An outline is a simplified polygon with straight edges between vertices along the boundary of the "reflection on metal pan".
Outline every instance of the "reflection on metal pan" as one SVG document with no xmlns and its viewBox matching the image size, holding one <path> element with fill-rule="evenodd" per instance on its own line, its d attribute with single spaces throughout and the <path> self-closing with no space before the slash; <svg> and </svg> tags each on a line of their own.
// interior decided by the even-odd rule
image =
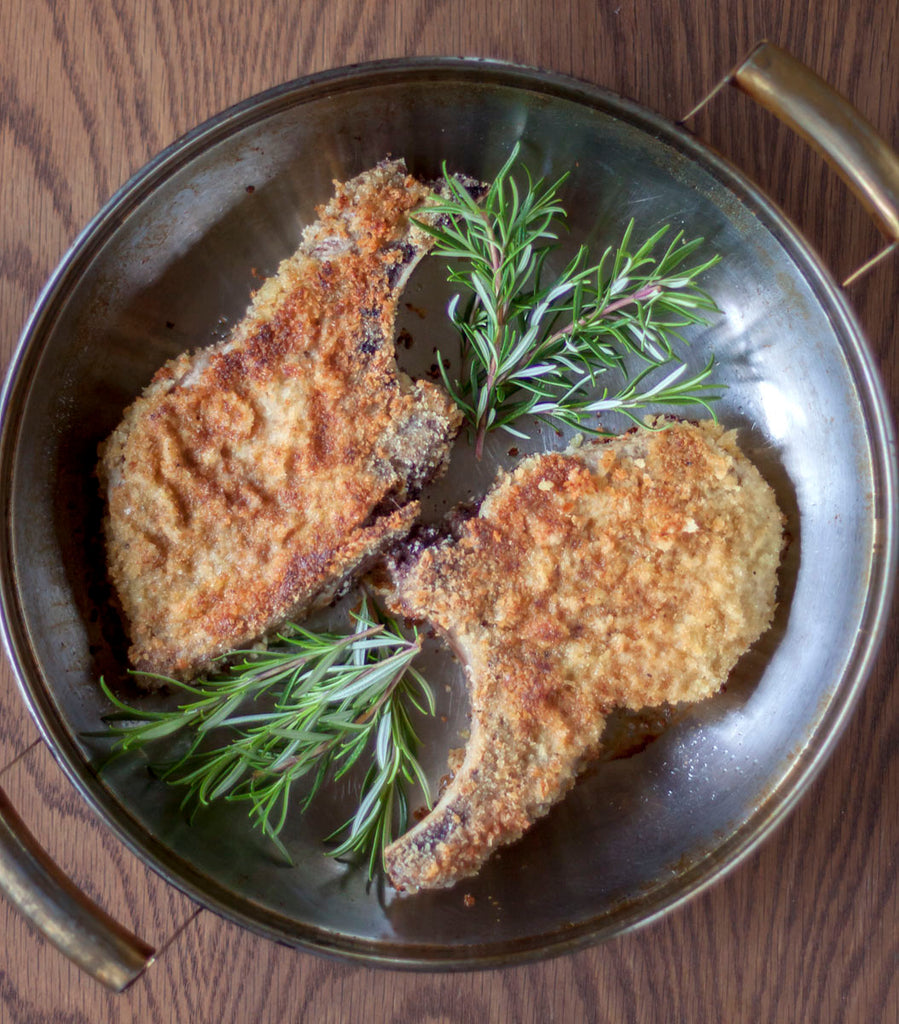
<svg viewBox="0 0 899 1024">
<path fill-rule="evenodd" d="M 616 96 L 559 76 L 486 61 L 440 60 L 388 62 L 314 76 L 238 105 L 171 146 L 120 191 L 81 236 L 45 290 L 25 331 L 4 392 L 0 482 L 6 526 L 1 550 L 5 640 L 31 710 L 76 787 L 138 856 L 201 903 L 260 933 L 295 945 L 396 966 L 471 967 L 534 958 L 602 939 L 651 919 L 706 885 L 749 850 L 789 808 L 827 755 L 865 679 L 881 633 L 896 556 L 894 442 L 871 354 L 839 290 L 796 232 L 753 186 L 684 131 Z M 775 488 L 791 532 L 775 626 L 738 666 L 723 695 L 683 713 L 652 743 L 590 771 L 568 797 L 518 844 L 499 853 L 462 891 L 399 898 L 322 856 L 318 838 L 344 815 L 341 792 L 292 824 L 286 838 L 297 863 L 286 869 L 232 807 L 213 809 L 188 826 L 173 795 L 133 759 L 100 776 L 90 767 L 101 747 L 86 737 L 106 710 L 95 677 L 122 669 L 123 639 L 108 603 L 99 530 L 101 509 L 92 474 L 97 446 L 164 359 L 217 338 L 244 310 L 257 276 L 274 270 L 332 186 L 391 153 L 425 176 L 448 166 L 488 179 L 517 140 L 531 169 L 550 176 L 571 171 L 564 197 L 576 241 L 613 241 L 633 216 L 641 233 L 671 221 L 724 256 L 707 282 L 725 314 L 691 341 L 697 366 L 714 350 L 728 388 L 719 413 Z M 441 267 L 431 260 L 415 274 L 409 292 L 410 369 L 427 368 L 436 346 L 451 338 L 442 309 L 447 294 Z M 480 465 L 460 445 L 449 476 L 430 497 L 431 514 L 488 487 L 509 446 L 496 438 Z M 448 683 L 446 727 L 430 736 L 425 756 L 436 780 L 466 718 L 454 666 L 434 650 L 431 669 Z M 563 445 L 564 436 L 534 432 L 529 450 Z"/>
</svg>

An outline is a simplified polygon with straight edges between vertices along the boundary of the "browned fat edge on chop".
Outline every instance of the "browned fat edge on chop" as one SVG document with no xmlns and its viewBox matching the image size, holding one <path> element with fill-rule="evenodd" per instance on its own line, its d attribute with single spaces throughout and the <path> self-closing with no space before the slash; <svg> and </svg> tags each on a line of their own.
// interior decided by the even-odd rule
<svg viewBox="0 0 899 1024">
<path fill-rule="evenodd" d="M 385 859 L 391 882 L 401 890 L 439 889 L 476 872 L 496 847 L 514 841 L 570 789 L 580 768 L 598 752 L 606 714 L 614 707 L 633 708 L 701 699 L 719 690 L 737 660 L 769 625 L 775 608 L 776 577 L 782 546 L 783 520 L 770 487 L 737 446 L 735 434 L 709 422 L 697 425 L 675 423 L 665 430 L 631 432 L 619 438 L 532 457 L 497 482 L 474 517 L 459 525 L 450 539 L 419 538 L 407 551 L 392 551 L 379 580 L 393 612 L 433 623 L 450 642 L 466 669 L 471 708 L 471 731 L 464 758 L 436 806 L 417 826 L 386 848 Z"/>
<path fill-rule="evenodd" d="M 399 294 L 414 267 L 433 242 L 411 219 L 426 216 L 433 189 L 408 174 L 402 161 L 389 161 L 335 186 L 335 194 L 304 233 L 299 249 L 257 292 L 247 313 L 226 341 L 165 363 L 101 449 L 99 472 L 109 511 L 105 523 L 109 569 L 129 625 L 132 663 L 141 670 L 188 679 L 215 657 L 331 600 L 345 580 L 387 543 L 406 534 L 418 513 L 417 490 L 444 469 L 461 417 L 444 390 L 431 382 L 411 380 L 396 368 L 393 326 Z"/>
</svg>

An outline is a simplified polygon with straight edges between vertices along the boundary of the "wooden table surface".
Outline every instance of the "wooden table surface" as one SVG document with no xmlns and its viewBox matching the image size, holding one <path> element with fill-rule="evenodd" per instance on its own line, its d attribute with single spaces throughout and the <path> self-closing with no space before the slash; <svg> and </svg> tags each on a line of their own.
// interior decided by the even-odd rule
<svg viewBox="0 0 899 1024">
<path fill-rule="evenodd" d="M 124 995 L 111 995 L 68 963 L 9 907 L 0 904 L 0 1022 L 247 1022 L 726 1021 L 899 1021 L 899 647 L 895 617 L 866 691 L 834 755 L 792 814 L 757 851 L 709 891 L 650 926 L 594 949 L 526 967 L 451 975 L 394 973 L 350 965 L 282 948 L 222 921 L 162 882 L 116 841 L 77 797 L 39 738 L 4 663 L 0 684 L 0 781 L 54 857 L 94 899 L 160 950 L 157 962 Z M 437 54 L 492 56 L 549 68 L 606 86 L 677 120 L 758 40 L 766 36 L 790 50 L 850 98 L 892 145 L 899 145 L 899 5 L 893 0 L 564 0 L 512 0 L 480 7 L 469 0 L 170 0 L 2 0 L 0 7 L 0 336 L 6 360 L 40 288 L 78 231 L 118 186 L 160 149 L 211 114 L 261 89 L 310 72 L 374 58 Z M 881 241 L 856 202 L 813 153 L 745 98 L 729 91 L 698 119 L 696 130 L 772 194 L 840 278 L 875 252 Z M 850 290 L 849 296 L 879 361 L 894 405 L 899 392 L 898 261 L 894 257 Z"/>
</svg>

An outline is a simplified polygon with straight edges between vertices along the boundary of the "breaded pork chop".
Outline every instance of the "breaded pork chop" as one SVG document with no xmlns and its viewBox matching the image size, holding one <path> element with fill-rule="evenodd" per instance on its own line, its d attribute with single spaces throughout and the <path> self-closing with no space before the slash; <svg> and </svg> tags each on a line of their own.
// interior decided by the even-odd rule
<svg viewBox="0 0 899 1024">
<path fill-rule="evenodd" d="M 342 185 L 304 234 L 301 246 L 257 292 L 247 313 L 225 342 L 174 359 L 162 367 L 101 450 L 99 473 L 109 508 L 105 526 L 110 574 L 129 624 L 132 662 L 138 669 L 187 679 L 218 655 L 330 600 L 348 575 L 391 540 L 405 534 L 417 515 L 416 491 L 444 467 L 461 418 L 441 387 L 400 374 L 395 361 L 394 322 L 398 296 L 413 267 L 431 246 L 431 238 L 410 220 L 434 193 L 407 173 L 402 162 L 385 162 Z"/>
<path fill-rule="evenodd" d="M 581 766 L 598 752 L 606 714 L 613 708 L 699 700 L 718 690 L 737 660 L 767 627 L 773 614 L 783 523 L 772 491 L 737 447 L 735 436 L 715 424 L 678 424 L 663 430 L 632 432 L 616 439 L 529 458 L 498 483 L 454 538 L 412 546 L 388 557 L 388 602 L 394 612 L 433 623 L 447 638 L 467 669 L 472 728 L 463 761 L 436 806 L 418 825 L 387 848 L 385 858 L 390 879 L 399 890 L 438 889 L 476 872 L 496 846 L 515 840 L 571 787 Z"/>
</svg>

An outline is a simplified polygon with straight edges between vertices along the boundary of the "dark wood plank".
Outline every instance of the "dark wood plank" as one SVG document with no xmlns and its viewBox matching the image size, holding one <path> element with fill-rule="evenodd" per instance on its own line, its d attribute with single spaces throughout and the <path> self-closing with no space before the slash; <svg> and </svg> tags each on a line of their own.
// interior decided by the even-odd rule
<svg viewBox="0 0 899 1024">
<path fill-rule="evenodd" d="M 899 619 L 894 614 L 885 649 L 835 754 L 787 821 L 724 881 L 657 923 L 604 946 L 541 964 L 460 976 L 399 974 L 333 962 L 273 945 L 203 912 L 192 919 L 192 905 L 150 875 L 92 819 L 41 747 L 5 665 L 0 673 L 0 767 L 21 756 L 3 778 L 59 858 L 101 902 L 164 948 L 158 963 L 122 997 L 111 997 L 68 965 L 4 904 L 0 909 L 4 954 L 0 970 L 0 1019 L 12 1021 L 415 1021 L 899 1021 L 899 858 Z M 765 36 L 785 46 L 847 94 L 886 137 L 899 146 L 899 77 L 896 73 L 899 9 L 878 0 L 720 0 L 688 5 L 675 0 L 573 0 L 566 4 L 471 5 L 460 0 L 363 3 L 359 0 L 205 0 L 171 4 L 150 0 L 6 0 L 0 7 L 0 341 L 6 359 L 45 278 L 81 227 L 112 192 L 154 153 L 210 114 L 279 81 L 354 61 L 415 54 L 476 54 L 540 65 L 596 82 L 675 118 L 683 115 L 755 41 Z M 760 184 L 797 224 L 840 277 L 876 251 L 880 239 L 859 206 L 819 158 L 745 98 L 727 91 L 699 116 L 694 129 Z M 894 407 L 899 396 L 896 259 L 853 288 L 849 297 L 868 333 Z"/>
</svg>

